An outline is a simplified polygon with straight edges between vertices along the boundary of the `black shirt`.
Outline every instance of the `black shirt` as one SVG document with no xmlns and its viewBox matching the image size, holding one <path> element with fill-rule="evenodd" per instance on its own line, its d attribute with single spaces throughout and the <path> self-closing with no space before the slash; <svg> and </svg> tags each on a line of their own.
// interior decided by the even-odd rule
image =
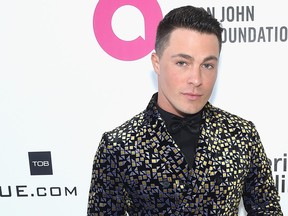
<svg viewBox="0 0 288 216">
<path fill-rule="evenodd" d="M 202 110 L 197 113 L 193 114 L 189 114 L 184 117 L 180 117 L 166 111 L 157 106 L 159 112 L 166 125 L 168 131 L 171 135 L 180 149 L 185 158 L 185 159 L 191 169 L 192 165 L 193 166 L 195 154 L 197 146 L 200 133 L 200 129 L 202 118 Z"/>
</svg>

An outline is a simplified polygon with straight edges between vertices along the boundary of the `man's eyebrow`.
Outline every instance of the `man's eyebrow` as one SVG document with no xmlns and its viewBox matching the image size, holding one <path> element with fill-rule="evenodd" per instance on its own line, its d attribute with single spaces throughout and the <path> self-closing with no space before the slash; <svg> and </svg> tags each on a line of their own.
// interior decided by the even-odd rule
<svg viewBox="0 0 288 216">
<path fill-rule="evenodd" d="M 209 61 L 212 60 L 218 61 L 218 57 L 212 55 L 210 56 L 209 56 L 205 58 L 204 58 L 203 62 Z"/>
<path fill-rule="evenodd" d="M 187 54 L 181 53 L 178 54 L 172 55 L 172 59 L 173 58 L 179 57 L 184 58 L 188 60 L 192 60 L 195 58 Z M 203 63 L 204 62 L 212 60 L 218 61 L 218 57 L 217 57 L 213 55 L 209 56 L 203 59 Z"/>
<path fill-rule="evenodd" d="M 191 60 L 195 59 L 191 56 L 187 54 L 181 53 L 173 55 L 172 54 L 172 58 L 180 57 L 183 58 L 190 60 Z"/>
</svg>

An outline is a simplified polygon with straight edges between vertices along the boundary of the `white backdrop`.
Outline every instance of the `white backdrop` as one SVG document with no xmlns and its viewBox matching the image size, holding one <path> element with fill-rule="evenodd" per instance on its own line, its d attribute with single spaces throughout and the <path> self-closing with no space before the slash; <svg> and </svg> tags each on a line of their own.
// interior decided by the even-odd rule
<svg viewBox="0 0 288 216">
<path fill-rule="evenodd" d="M 157 88 L 156 79 L 150 61 L 155 23 L 172 8 L 189 4 L 210 9 L 221 22 L 225 29 L 224 40 L 218 79 L 211 101 L 215 105 L 254 122 L 259 132 L 268 155 L 272 163 L 273 172 L 281 197 L 281 202 L 284 213 L 288 215 L 288 183 L 287 166 L 288 143 L 286 135 L 288 116 L 288 109 L 285 95 L 288 91 L 286 83 L 288 39 L 287 26 L 288 15 L 285 0 L 269 1 L 235 1 L 181 0 L 177 1 L 153 0 L 102 0 L 98 1 L 76 0 L 12 0 L 6 1 L 0 0 L 0 174 L 0 215 L 7 216 L 21 215 L 38 216 L 66 215 L 75 216 L 86 215 L 86 210 L 93 158 L 103 132 L 114 128 L 144 109 Z M 52 159 L 43 158 L 29 159 L 29 153 L 48 152 Z M 30 169 L 42 170 L 45 174 L 32 174 Z M 239 215 L 246 215 L 244 210 L 241 206 Z M 54 171 L 50 175 L 46 168 Z"/>
</svg>

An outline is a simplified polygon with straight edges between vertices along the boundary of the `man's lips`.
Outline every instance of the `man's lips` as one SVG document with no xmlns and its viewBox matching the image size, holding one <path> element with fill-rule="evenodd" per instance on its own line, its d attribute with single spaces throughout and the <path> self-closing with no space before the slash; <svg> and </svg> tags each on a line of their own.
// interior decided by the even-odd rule
<svg viewBox="0 0 288 216">
<path fill-rule="evenodd" d="M 201 94 L 195 93 L 188 93 L 190 92 L 186 93 L 188 92 L 184 93 L 186 92 L 182 93 L 185 97 L 191 100 L 196 100 L 200 98 L 201 96 Z"/>
</svg>

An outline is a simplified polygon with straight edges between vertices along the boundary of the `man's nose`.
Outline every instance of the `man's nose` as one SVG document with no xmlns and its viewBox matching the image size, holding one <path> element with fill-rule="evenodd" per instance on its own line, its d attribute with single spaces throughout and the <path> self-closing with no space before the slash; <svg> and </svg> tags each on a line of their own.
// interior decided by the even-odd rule
<svg viewBox="0 0 288 216">
<path fill-rule="evenodd" d="M 193 85 L 196 86 L 200 86 L 202 83 L 201 69 L 198 67 L 193 67 L 189 72 L 188 79 L 188 83 Z"/>
</svg>

